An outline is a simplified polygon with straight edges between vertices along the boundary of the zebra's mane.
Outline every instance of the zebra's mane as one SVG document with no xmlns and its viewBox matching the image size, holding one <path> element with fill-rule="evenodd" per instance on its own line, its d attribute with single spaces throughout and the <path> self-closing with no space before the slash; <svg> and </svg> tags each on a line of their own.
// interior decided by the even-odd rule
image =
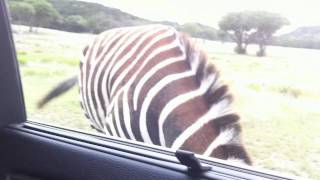
<svg viewBox="0 0 320 180">
<path fill-rule="evenodd" d="M 187 34 L 181 33 L 181 40 L 185 47 L 187 58 L 188 63 L 189 62 L 190 66 L 196 68 L 196 72 L 195 77 L 197 82 L 200 87 L 202 83 L 210 83 L 206 85 L 206 91 L 204 95 L 204 99 L 206 102 L 209 108 L 219 102 L 224 100 L 228 103 L 225 107 L 225 111 L 226 111 L 225 115 L 219 118 L 215 119 L 214 123 L 216 127 L 222 128 L 226 128 L 232 126 L 236 128 L 237 134 L 240 133 L 241 129 L 239 125 L 233 126 L 239 121 L 239 116 L 232 111 L 231 105 L 233 101 L 233 97 L 229 91 L 228 86 L 221 81 L 220 77 L 220 73 L 217 69 L 211 61 L 210 63 L 208 56 Z"/>
</svg>

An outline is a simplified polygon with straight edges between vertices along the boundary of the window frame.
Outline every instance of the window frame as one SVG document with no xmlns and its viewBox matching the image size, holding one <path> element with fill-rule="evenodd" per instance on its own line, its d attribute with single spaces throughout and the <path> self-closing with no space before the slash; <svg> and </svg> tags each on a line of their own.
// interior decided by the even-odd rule
<svg viewBox="0 0 320 180">
<path fill-rule="evenodd" d="M 11 147 L 16 147 L 16 143 L 21 144 L 25 143 L 29 144 L 28 149 L 33 149 L 33 151 L 27 150 L 27 154 L 26 157 L 34 155 L 30 153 L 36 153 L 37 149 L 42 150 L 38 153 L 43 153 L 43 148 L 39 148 L 42 146 L 48 146 L 41 141 L 53 141 L 53 144 L 65 144 L 65 146 L 73 146 L 70 150 L 84 149 L 87 151 L 92 151 L 95 153 L 102 153 L 106 156 L 110 156 L 113 158 L 121 158 L 139 163 L 144 163 L 148 167 L 154 167 L 167 170 L 171 172 L 188 175 L 184 179 L 192 178 L 209 179 L 223 179 L 227 180 L 238 179 L 266 179 L 281 180 L 298 179 L 298 178 L 287 176 L 267 170 L 261 169 L 255 167 L 243 166 L 216 159 L 208 160 L 200 158 L 202 164 L 206 166 L 212 166 L 211 170 L 201 173 L 196 173 L 189 171 L 187 167 L 180 163 L 172 153 L 157 149 L 143 146 L 133 143 L 124 142 L 99 136 L 71 130 L 34 122 L 26 122 L 26 123 L 10 125 L 0 131 L 0 144 L 1 142 L 1 136 L 10 136 L 15 142 L 10 144 Z M 4 162 L 8 162 L 7 157 L 12 156 L 15 161 L 13 154 L 23 154 L 23 148 L 20 148 L 13 153 L 7 152 L 4 157 Z M 39 172 L 43 173 L 40 163 L 33 164 L 33 159 L 30 163 L 30 159 L 23 159 L 27 162 L 38 169 L 40 168 Z M 52 161 L 59 158 L 59 152 L 53 157 L 48 157 L 48 161 Z M 56 147 L 48 148 L 48 151 L 52 150 L 56 151 Z M 167 174 L 159 179 L 168 179 Z M 0 147 L 0 159 L 3 154 Z M 32 166 L 29 171 L 35 171 Z M 65 153 L 68 153 L 69 149 L 68 147 Z M 84 158 L 82 157 L 77 157 L 75 159 Z M 1 172 L 1 162 L 0 164 L 0 174 Z M 108 160 L 104 163 L 108 164 Z M 15 168 L 19 167 L 20 169 L 20 164 Z M 36 140 L 37 145 L 34 144 Z M 6 141 L 4 144 L 8 144 Z"/>
<path fill-rule="evenodd" d="M 189 176 L 193 177 L 209 179 L 295 179 L 292 177 L 284 176 L 272 171 L 258 169 L 254 167 L 233 165 L 222 161 L 213 159 L 208 160 L 200 158 L 202 163 L 211 166 L 213 170 L 200 174 L 194 174 L 189 172 L 187 167 L 183 165 L 174 157 L 174 153 L 156 148 L 144 146 L 114 139 L 67 129 L 60 128 L 34 122 L 28 122 L 26 113 L 19 67 L 17 59 L 13 37 L 6 4 L 5 0 L 0 0 L 0 77 L 1 84 L 0 89 L 0 143 L 4 142 L 2 145 L 8 148 L 13 148 L 6 137 L 11 137 L 16 140 L 19 140 L 19 137 L 29 138 L 29 141 L 40 141 L 44 143 L 47 140 L 63 144 L 67 150 L 71 150 L 67 146 L 72 146 L 76 149 L 84 149 L 96 152 L 103 153 L 105 156 L 120 157 L 136 162 L 142 162 L 148 166 L 160 167 L 166 169 L 164 170 L 179 172 L 187 175 L 185 179 Z M 15 149 L 15 152 L 11 152 L 0 146 L 0 156 L 6 157 L 6 160 L 13 159 L 15 153 L 23 151 L 23 147 Z M 0 164 L 0 178 L 1 176 L 1 162 Z M 49 148 L 55 149 L 54 145 Z M 23 169 L 24 168 L 18 165 L 16 166 Z M 41 169 L 36 172 L 43 172 Z M 32 157 L 33 153 L 28 155 Z M 163 177 L 167 177 L 164 173 Z"/>
<path fill-rule="evenodd" d="M 1 0 L 0 3 L 0 51 L 0 83 L 1 81 L 0 90 L 0 99 L 2 103 L 0 103 L 0 116 L 1 118 L 0 123 L 0 127 L 10 124 L 21 123 L 26 121 L 26 114 L 21 82 L 19 68 L 17 60 L 15 48 L 13 39 L 12 32 L 9 20 L 9 16 L 7 12 L 7 6 L 5 0 Z"/>
</svg>

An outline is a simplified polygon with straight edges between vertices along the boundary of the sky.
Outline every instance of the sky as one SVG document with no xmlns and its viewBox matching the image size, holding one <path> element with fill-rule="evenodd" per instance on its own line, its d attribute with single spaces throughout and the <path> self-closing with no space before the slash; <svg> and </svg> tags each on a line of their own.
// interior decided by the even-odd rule
<svg viewBox="0 0 320 180">
<path fill-rule="evenodd" d="M 181 24 L 187 22 L 197 22 L 214 27 L 218 28 L 218 23 L 221 18 L 222 17 L 229 12 L 233 12 L 247 10 L 263 10 L 280 14 L 285 17 L 290 21 L 290 25 L 282 29 L 282 31 L 293 29 L 300 26 L 320 26 L 320 0 L 245 0 L 86 0 L 86 1 L 99 3 L 109 7 L 113 7 L 134 15 L 147 19 L 159 21 L 166 20 L 177 22 Z"/>
</svg>

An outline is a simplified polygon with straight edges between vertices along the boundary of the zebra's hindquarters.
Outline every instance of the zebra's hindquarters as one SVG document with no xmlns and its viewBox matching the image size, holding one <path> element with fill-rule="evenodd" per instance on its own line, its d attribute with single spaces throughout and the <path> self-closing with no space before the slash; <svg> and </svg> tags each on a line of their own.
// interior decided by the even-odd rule
<svg viewBox="0 0 320 180">
<path fill-rule="evenodd" d="M 108 135 L 179 149 L 183 149 L 210 156 L 226 159 L 239 158 L 250 164 L 250 160 L 241 143 L 240 132 L 240 127 L 238 123 L 238 116 L 233 113 L 231 106 L 232 99 L 228 92 L 227 87 L 219 81 L 219 75 L 204 53 L 193 45 L 190 39 L 170 27 L 161 25 L 141 26 L 115 29 L 107 31 L 98 36 L 86 49 L 80 67 L 80 74 L 79 79 L 81 103 L 86 115 L 94 127 Z"/>
</svg>

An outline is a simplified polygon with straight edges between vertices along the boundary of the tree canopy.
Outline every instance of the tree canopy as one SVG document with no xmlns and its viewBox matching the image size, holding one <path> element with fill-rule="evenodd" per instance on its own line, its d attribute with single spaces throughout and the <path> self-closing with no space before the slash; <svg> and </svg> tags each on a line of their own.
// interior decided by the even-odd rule
<svg viewBox="0 0 320 180">
<path fill-rule="evenodd" d="M 52 5 L 52 4 L 45 0 L 11 0 L 10 2 L 9 0 L 9 5 L 11 13 L 11 17 L 13 21 L 18 23 L 19 24 L 27 25 L 30 26 L 30 31 L 33 31 L 32 27 L 48 27 L 52 22 L 57 21 L 61 18 L 59 13 Z"/>
<path fill-rule="evenodd" d="M 246 45 L 249 39 L 249 34 L 250 32 L 253 28 L 253 24 L 251 19 L 252 15 L 251 16 L 252 12 L 246 11 L 242 12 L 234 12 L 230 13 L 223 17 L 219 23 L 219 25 L 220 29 L 228 33 L 230 36 L 237 44 L 237 45 L 234 51 L 240 54 L 245 54 L 246 52 Z"/>
<path fill-rule="evenodd" d="M 24 25 L 28 25 L 30 23 L 30 19 L 35 15 L 35 9 L 32 5 L 25 2 L 19 2 L 13 1 L 13 2 L 9 4 L 9 6 L 11 11 L 12 17 L 11 15 L 12 20 Z"/>
<path fill-rule="evenodd" d="M 219 23 L 220 29 L 228 33 L 231 38 L 238 44 L 235 49 L 236 53 L 245 54 L 248 44 L 253 43 L 258 43 L 260 50 L 257 54 L 259 56 L 265 56 L 265 47 L 269 42 L 275 32 L 283 26 L 289 24 L 287 19 L 278 14 L 262 11 L 244 11 L 242 12 L 236 12 L 230 13 L 223 17 Z"/>
<path fill-rule="evenodd" d="M 260 49 L 257 53 L 258 56 L 265 56 L 265 49 L 267 44 L 269 44 L 272 37 L 275 32 L 285 25 L 289 25 L 289 21 L 278 14 L 268 12 L 260 11 L 259 12 L 255 12 L 253 17 L 252 17 L 254 25 L 255 32 L 252 35 L 252 42 L 256 43 L 258 44 Z"/>
</svg>

